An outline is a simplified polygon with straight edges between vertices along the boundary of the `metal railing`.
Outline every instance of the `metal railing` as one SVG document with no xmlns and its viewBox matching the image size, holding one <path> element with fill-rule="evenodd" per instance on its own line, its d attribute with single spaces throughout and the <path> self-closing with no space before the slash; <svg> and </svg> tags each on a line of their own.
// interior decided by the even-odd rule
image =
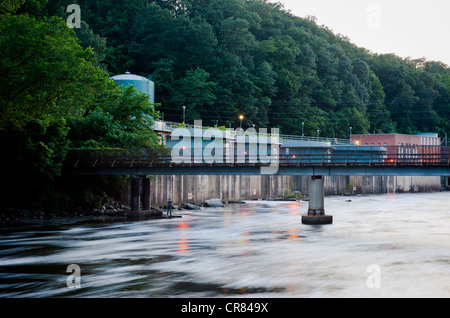
<svg viewBox="0 0 450 318">
<path fill-rule="evenodd" d="M 273 135 L 279 137 L 280 141 L 303 141 L 324 142 L 328 142 L 332 144 L 350 144 L 350 140 L 348 139 L 337 138 L 319 137 L 305 136 L 283 134 Z M 209 129 L 203 126 L 193 125 L 185 123 L 185 124 L 175 122 L 167 121 L 155 121 L 153 129 L 158 130 L 170 132 L 177 128 L 198 129 Z M 230 135 L 231 137 L 242 135 L 251 135 L 246 132 L 241 131 L 232 129 L 229 129 Z M 267 129 L 268 133 L 263 136 L 271 136 L 270 129 Z"/>
<path fill-rule="evenodd" d="M 336 149 L 310 147 L 298 148 L 298 153 L 270 155 L 266 157 L 270 162 L 261 160 L 256 154 L 242 154 L 235 151 L 233 155 L 227 154 L 220 156 L 203 156 L 199 158 L 194 157 L 193 152 L 181 153 L 175 158 L 165 150 L 158 149 L 145 149 L 81 150 L 70 150 L 66 158 L 65 166 L 70 168 L 85 167 L 93 168 L 100 167 L 159 167 L 164 166 L 168 167 L 177 166 L 222 166 L 226 167 L 239 166 L 266 166 L 275 161 L 281 166 L 323 166 L 327 167 L 344 166 L 359 166 L 363 167 L 374 166 L 450 166 L 450 148 L 441 146 L 419 146 L 409 151 L 405 151 L 404 147 L 364 147 L 364 150 L 359 150 L 355 147 L 340 147 Z"/>
<path fill-rule="evenodd" d="M 287 140 L 304 141 L 325 142 L 329 142 L 332 144 L 350 144 L 350 140 L 348 139 L 337 138 L 319 137 L 304 136 L 279 134 L 280 141 Z"/>
</svg>

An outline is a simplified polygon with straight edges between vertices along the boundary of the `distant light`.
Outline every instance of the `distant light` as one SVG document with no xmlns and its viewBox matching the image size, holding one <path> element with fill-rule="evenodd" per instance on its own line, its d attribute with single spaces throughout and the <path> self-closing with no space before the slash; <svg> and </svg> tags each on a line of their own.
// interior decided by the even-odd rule
<svg viewBox="0 0 450 318">
<path fill-rule="evenodd" d="M 360 145 L 360 141 L 358 140 L 357 139 L 355 143 L 357 144 L 355 145 Z"/>
<path fill-rule="evenodd" d="M 292 158 L 296 158 L 295 154 L 294 156 L 293 154 Z"/>
</svg>

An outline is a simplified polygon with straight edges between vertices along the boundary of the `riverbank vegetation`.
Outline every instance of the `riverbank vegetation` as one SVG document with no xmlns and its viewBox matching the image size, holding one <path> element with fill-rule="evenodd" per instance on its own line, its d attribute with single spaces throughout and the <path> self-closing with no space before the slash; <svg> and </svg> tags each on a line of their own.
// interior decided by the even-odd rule
<svg viewBox="0 0 450 318">
<path fill-rule="evenodd" d="M 88 177 L 83 179 L 61 178 L 61 168 L 69 148 L 154 147 L 157 143 L 157 138 L 151 127 L 152 121 L 157 115 L 147 96 L 130 88 L 122 89 L 109 79 L 109 74 L 103 70 L 91 47 L 83 48 L 77 35 L 62 19 L 54 16 L 35 16 L 29 13 L 18 14 L 14 1 L 8 6 L 3 2 L 0 20 L 0 40 L 1 54 L 0 67 L 3 75 L 0 81 L 0 101 L 1 107 L 0 124 L 1 166 L 8 176 L 3 178 L 2 209 L 13 208 L 61 214 L 77 205 L 100 205 L 105 196 L 105 191 L 117 189 L 125 183 L 122 177 Z M 43 2 L 36 1 L 23 4 L 36 5 Z"/>
<path fill-rule="evenodd" d="M 314 17 L 300 18 L 293 15 L 280 4 L 261 0 L 133 0 L 121 1 L 99 0 L 7 0 L 0 5 L 0 66 L 2 73 L 0 80 L 0 127 L 1 165 L 13 176 L 4 179 L 3 206 L 58 212 L 71 209 L 77 200 L 93 206 L 101 199 L 108 185 L 116 189 L 124 182 L 123 178 L 87 179 L 75 186 L 59 175 L 68 148 L 153 147 L 157 145 L 156 134 L 150 129 L 153 119 L 164 113 L 164 119 L 181 122 L 182 106 L 186 106 L 186 122 L 201 118 L 206 126 L 236 127 L 239 123 L 238 114 L 244 114 L 243 127 L 278 127 L 283 134 L 301 134 L 304 121 L 304 134 L 348 139 L 351 125 L 353 133 L 394 132 L 404 133 L 437 132 L 443 137 L 450 127 L 450 68 L 441 62 L 422 59 L 405 59 L 392 54 L 377 54 L 353 45 L 349 39 L 317 24 Z M 144 76 L 151 75 L 156 84 L 156 102 L 163 104 L 156 112 L 146 97 L 131 88 L 121 89 L 108 78 L 127 71 Z M 66 10 L 69 4 L 79 4 L 81 9 L 81 28 L 70 29 L 65 22 L 69 15 Z"/>
</svg>

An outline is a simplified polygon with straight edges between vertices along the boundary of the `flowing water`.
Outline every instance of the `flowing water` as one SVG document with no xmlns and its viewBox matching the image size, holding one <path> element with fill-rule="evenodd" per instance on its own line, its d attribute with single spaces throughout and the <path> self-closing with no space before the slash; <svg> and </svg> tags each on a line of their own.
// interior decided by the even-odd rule
<svg viewBox="0 0 450 318">
<path fill-rule="evenodd" d="M 32 222 L 18 226 L 9 225 L 0 227 L 0 297 L 263 297 L 450 297 L 450 192 L 430 193 L 345 196 L 325 197 L 326 212 L 334 217 L 332 225 L 312 226 L 300 224 L 301 216 L 307 212 L 307 202 L 251 201 L 219 208 L 209 208 L 198 211 L 173 211 L 183 218 L 107 222 L 99 220 L 59 220 Z M 66 271 L 69 264 L 77 264 L 81 273 Z"/>
</svg>

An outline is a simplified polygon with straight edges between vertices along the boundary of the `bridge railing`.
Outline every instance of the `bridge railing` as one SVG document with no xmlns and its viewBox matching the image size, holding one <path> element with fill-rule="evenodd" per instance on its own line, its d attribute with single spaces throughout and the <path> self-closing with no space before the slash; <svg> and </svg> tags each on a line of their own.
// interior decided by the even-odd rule
<svg viewBox="0 0 450 318">
<path fill-rule="evenodd" d="M 324 142 L 328 142 L 332 144 L 349 144 L 351 139 L 334 138 L 322 137 L 306 136 L 296 135 L 280 134 L 276 135 L 281 141 L 305 141 Z M 176 122 L 166 121 L 156 121 L 154 125 L 155 130 L 171 132 L 176 128 L 184 127 L 190 129 L 195 129 L 193 128 L 202 129 L 206 129 L 206 127 L 185 123 L 186 124 Z M 233 136 L 237 136 L 245 134 L 245 132 L 237 130 L 231 129 L 230 134 Z M 265 136 L 271 136 L 270 128 Z"/>
<path fill-rule="evenodd" d="M 305 141 L 324 142 L 328 142 L 332 144 L 350 144 L 350 140 L 349 139 L 335 138 L 321 137 L 303 136 L 293 135 L 279 134 L 279 137 L 280 141 L 287 141 L 291 140 L 298 141 Z"/>
<path fill-rule="evenodd" d="M 167 150 L 155 149 L 122 149 L 70 150 L 64 165 L 71 168 L 82 167 L 118 167 L 199 166 L 224 165 L 222 166 L 246 165 L 253 166 L 258 165 L 265 166 L 277 161 L 280 166 L 404 166 L 450 166 L 450 147 L 434 146 L 420 146 L 409 149 L 402 147 L 370 147 L 364 146 L 360 149 L 354 146 L 350 146 L 337 149 L 311 147 L 297 148 L 297 153 L 269 155 L 270 162 L 262 162 L 257 154 L 239 153 L 235 151 L 233 155 L 227 154 L 220 156 L 213 155 L 195 158 L 192 150 L 185 154 L 181 153 L 175 160 Z"/>
</svg>

